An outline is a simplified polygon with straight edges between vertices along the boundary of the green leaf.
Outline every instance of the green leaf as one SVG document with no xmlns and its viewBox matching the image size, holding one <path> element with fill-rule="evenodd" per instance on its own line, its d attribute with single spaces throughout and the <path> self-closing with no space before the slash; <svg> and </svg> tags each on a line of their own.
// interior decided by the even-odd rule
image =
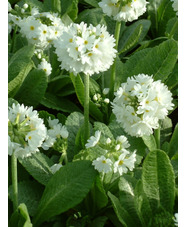
<svg viewBox="0 0 186 227">
<path fill-rule="evenodd" d="M 51 179 L 47 185 L 42 197 L 39 205 L 37 214 L 33 222 L 37 226 L 44 221 L 49 219 L 49 218 L 62 213 L 79 204 L 85 197 L 91 188 L 95 178 L 96 172 L 92 166 L 91 162 L 87 161 L 76 161 L 78 162 L 69 163 L 58 171 Z"/>
<path fill-rule="evenodd" d="M 23 203 L 19 205 L 16 211 L 12 214 L 9 224 L 10 227 L 31 227 L 33 226 L 31 222 L 27 208 L 25 204 Z"/>
<path fill-rule="evenodd" d="M 175 127 L 174 131 L 169 144 L 168 154 L 170 158 L 171 159 L 178 151 L 178 123 Z"/>
<path fill-rule="evenodd" d="M 134 188 L 136 183 L 136 179 L 131 176 L 126 175 L 122 177 L 120 177 L 119 184 L 119 191 L 120 189 L 119 195 L 119 199 L 122 206 L 125 210 L 127 210 L 130 215 L 134 220 L 136 224 L 136 226 L 140 227 L 141 225 L 140 219 L 139 219 L 135 205 L 134 194 Z"/>
<path fill-rule="evenodd" d="M 31 57 L 33 56 L 34 52 L 34 46 L 30 45 L 26 46 L 25 46 L 17 51 L 11 58 L 9 61 L 8 66 L 8 82 L 9 82 L 16 78 L 20 73 L 26 67 L 31 63 Z"/>
<path fill-rule="evenodd" d="M 102 134 L 101 135 L 105 137 L 107 140 L 107 138 L 114 139 L 114 137 L 110 129 L 109 130 L 109 126 L 108 128 L 104 123 L 99 122 L 95 122 L 94 125 L 94 130 L 97 131 L 97 130 L 101 131 Z"/>
<path fill-rule="evenodd" d="M 151 151 L 157 149 L 157 145 L 155 139 L 153 135 L 149 135 L 151 136 L 143 136 L 142 138 L 146 146 L 148 147 L 149 151 Z"/>
<path fill-rule="evenodd" d="M 94 226 L 99 227 L 104 227 L 106 223 L 106 221 L 109 219 L 105 216 L 100 216 L 96 218 L 90 223 L 90 227 L 96 227 Z"/>
<path fill-rule="evenodd" d="M 172 18 L 168 21 L 166 28 L 166 32 L 165 33 L 167 37 L 172 38 L 173 38 L 178 41 L 178 18 L 176 17 Z"/>
<path fill-rule="evenodd" d="M 43 110 L 44 111 L 39 111 L 39 118 L 42 118 L 44 121 L 45 126 L 47 127 L 49 126 L 48 123 L 49 116 L 52 120 L 56 118 L 55 117 L 53 114 L 49 114 L 48 112 Z"/>
<path fill-rule="evenodd" d="M 147 33 L 150 27 L 151 23 L 149 20 L 138 20 L 138 21 L 129 26 L 125 29 L 121 35 L 119 42 L 119 53 L 122 53 L 127 51 L 132 48 L 134 48 L 137 44 L 143 40 Z"/>
<path fill-rule="evenodd" d="M 171 213 L 173 212 L 174 201 L 175 193 L 175 178 L 172 166 L 170 162 L 169 158 L 164 151 L 158 150 L 154 150 L 149 153 L 146 158 L 143 164 L 142 178 L 143 186 L 144 191 L 150 202 L 151 208 L 154 213 L 160 205 L 166 210 Z"/>
<path fill-rule="evenodd" d="M 142 226 L 149 226 L 149 221 L 150 219 L 154 214 L 151 209 L 150 202 L 145 193 L 143 189 L 143 185 L 141 179 L 140 179 L 136 185 L 134 192 L 134 196 L 137 212 L 139 217 L 141 221 Z"/>
<path fill-rule="evenodd" d="M 71 72 L 70 77 L 73 83 L 76 93 L 76 94 L 81 105 L 83 106 L 84 102 L 84 85 L 82 80 L 79 74 L 76 76 L 74 76 Z M 90 115 L 96 119 L 96 120 L 103 121 L 103 114 L 96 105 L 97 104 L 93 103 L 90 99 L 89 102 L 89 107 Z"/>
<path fill-rule="evenodd" d="M 57 13 L 61 13 L 61 1 L 59 0 L 51 0 L 53 1 L 49 0 L 44 0 L 43 5 L 43 9 L 44 7 L 45 11 L 51 11 Z"/>
<path fill-rule="evenodd" d="M 32 156 L 22 159 L 19 159 L 19 161 L 32 176 L 39 182 L 44 185 L 46 185 L 53 174 L 52 173 L 49 167 L 53 165 L 53 162 L 45 155 L 42 153 L 38 152 L 34 154 L 32 154 Z"/>
<path fill-rule="evenodd" d="M 95 9 L 89 9 L 83 10 L 81 13 L 80 12 L 76 21 L 76 23 L 81 23 L 82 21 L 88 24 L 88 25 L 92 24 L 93 26 L 97 26 L 98 24 L 105 25 L 106 25 L 106 23 L 104 19 L 104 15 L 102 9 L 98 8 L 93 8 Z"/>
<path fill-rule="evenodd" d="M 24 103 L 24 105 L 31 106 L 37 106 L 43 97 L 45 93 L 47 86 L 47 77 L 44 71 L 36 69 L 34 69 L 29 73 L 21 86 L 15 97 L 20 103 Z"/>
<path fill-rule="evenodd" d="M 34 64 L 30 61 L 24 68 L 22 68 L 18 75 L 8 83 L 8 96 L 10 97 L 14 97 L 17 92 L 19 89 L 25 78 L 28 74 L 31 69 L 32 69 L 33 65 Z"/>
<path fill-rule="evenodd" d="M 172 131 L 172 120 L 170 118 L 166 117 L 165 119 L 160 121 L 160 143 L 162 144 L 167 141 L 169 142 L 171 137 Z"/>
<path fill-rule="evenodd" d="M 78 112 L 73 112 L 75 113 L 72 113 L 68 116 L 66 121 L 65 124 L 69 133 L 68 140 L 68 146 L 67 151 L 68 159 L 71 161 L 76 153 L 76 143 L 75 145 L 76 140 L 76 136 L 80 128 L 83 124 L 84 120 L 84 115 Z"/>
<path fill-rule="evenodd" d="M 27 207 L 28 211 L 31 216 L 34 216 L 36 212 L 39 201 L 42 195 L 43 191 L 44 188 L 36 182 L 34 181 L 26 180 L 28 181 L 23 181 L 18 183 L 18 187 L 19 191 L 18 196 L 18 204 L 24 203 Z M 11 185 L 9 188 L 9 197 L 13 202 L 13 189 Z"/>
<path fill-rule="evenodd" d="M 167 40 L 162 43 L 158 46 L 151 48 L 146 49 L 139 51 L 132 55 L 129 59 L 124 65 L 123 73 L 124 71 L 123 80 L 120 82 L 124 82 L 128 79 L 126 78 L 142 73 L 150 75 L 152 75 L 155 80 L 159 80 L 165 81 L 165 80 L 172 71 L 177 60 L 178 51 L 177 48 L 177 42 L 173 40 Z"/>
<path fill-rule="evenodd" d="M 118 198 L 112 194 L 113 193 L 108 192 L 108 195 L 111 200 L 114 210 L 119 220 L 123 225 L 123 226 L 130 227 L 134 227 L 135 225 L 135 223 L 133 219 L 130 215 L 127 210 L 126 210 L 122 207 L 120 202 Z"/>
<path fill-rule="evenodd" d="M 78 2 L 77 0 L 61 0 L 61 14 L 64 15 L 65 13 L 68 14 L 73 21 L 77 18 L 78 8 L 77 6 Z"/>
<path fill-rule="evenodd" d="M 66 98 L 64 98 L 58 97 L 54 95 L 51 93 L 45 93 L 45 95 L 41 101 L 40 103 L 48 108 L 69 113 L 76 111 L 80 111 L 80 109 L 71 101 Z"/>
<path fill-rule="evenodd" d="M 98 1 L 96 0 L 84 0 L 85 2 L 94 7 L 99 8 Z"/>
</svg>

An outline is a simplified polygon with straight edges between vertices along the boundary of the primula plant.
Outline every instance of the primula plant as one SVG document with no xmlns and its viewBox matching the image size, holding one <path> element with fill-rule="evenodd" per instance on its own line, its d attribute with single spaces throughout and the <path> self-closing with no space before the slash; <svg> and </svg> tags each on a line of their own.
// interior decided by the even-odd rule
<svg viewBox="0 0 186 227">
<path fill-rule="evenodd" d="M 8 5 L 8 132 L 8 202 L 9 206 L 8 215 L 10 227 L 112 227 L 171 227 L 178 226 L 178 126 L 177 122 L 178 96 L 178 1 L 174 0 L 67 0 L 9 0 Z"/>
</svg>

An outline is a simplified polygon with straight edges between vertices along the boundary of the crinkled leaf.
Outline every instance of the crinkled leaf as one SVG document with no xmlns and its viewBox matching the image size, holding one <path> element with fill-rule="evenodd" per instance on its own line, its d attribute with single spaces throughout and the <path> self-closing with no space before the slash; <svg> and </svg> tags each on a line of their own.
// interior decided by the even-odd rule
<svg viewBox="0 0 186 227">
<path fill-rule="evenodd" d="M 145 144 L 148 148 L 150 151 L 157 149 L 157 146 L 156 141 L 153 135 L 149 135 L 151 136 L 143 136 L 142 138 Z"/>
<path fill-rule="evenodd" d="M 33 222 L 37 226 L 44 221 L 49 219 L 49 218 L 62 213 L 79 204 L 85 197 L 91 188 L 95 178 L 96 172 L 89 161 L 78 161 L 76 162 L 69 163 L 62 168 L 57 172 L 53 176 L 47 185 L 44 192 L 39 205 L 37 214 Z"/>
<path fill-rule="evenodd" d="M 52 167 L 53 163 L 47 156 L 42 153 L 38 152 L 34 154 L 32 154 L 32 156 L 22 159 L 19 159 L 19 161 L 32 176 L 39 182 L 44 185 L 46 185 L 53 174 L 50 168 L 51 165 Z"/>
<path fill-rule="evenodd" d="M 154 213 L 161 203 L 161 205 L 164 209 L 171 213 L 173 212 L 174 201 L 175 193 L 175 178 L 173 169 L 171 164 L 169 158 L 164 151 L 158 150 L 154 150 L 149 153 L 146 158 L 143 164 L 142 179 L 143 187 L 144 191 L 150 202 L 151 208 Z"/>
<path fill-rule="evenodd" d="M 171 159 L 178 151 L 178 125 L 176 125 L 172 136 L 169 144 L 168 154 L 170 158 Z"/>
</svg>

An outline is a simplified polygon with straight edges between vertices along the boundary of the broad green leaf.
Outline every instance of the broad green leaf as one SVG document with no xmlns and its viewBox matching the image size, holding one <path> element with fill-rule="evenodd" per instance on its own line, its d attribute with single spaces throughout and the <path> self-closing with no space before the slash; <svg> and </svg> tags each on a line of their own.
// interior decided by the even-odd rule
<svg viewBox="0 0 186 227">
<path fill-rule="evenodd" d="M 34 216 L 36 212 L 39 201 L 42 195 L 44 189 L 41 185 L 34 181 L 26 180 L 28 181 L 23 181 L 18 183 L 18 191 L 19 189 L 18 198 L 18 202 L 19 204 L 24 203 L 27 207 L 28 211 L 31 216 Z M 9 188 L 9 197 L 13 202 L 13 190 L 11 185 Z"/>
<path fill-rule="evenodd" d="M 84 115 L 78 112 L 73 112 L 75 113 L 71 113 L 67 118 L 65 124 L 69 133 L 68 140 L 68 146 L 67 151 L 68 159 L 71 161 L 76 153 L 76 143 L 75 145 L 76 140 L 76 136 L 80 128 L 83 124 L 84 120 Z"/>
<path fill-rule="evenodd" d="M 35 226 L 39 226 L 42 222 L 54 216 L 62 213 L 79 204 L 85 197 L 91 188 L 95 178 L 96 173 L 90 161 L 77 161 L 77 162 L 69 163 L 62 168 L 57 172 L 53 176 L 47 185 L 44 192 L 39 205 L 37 214 L 33 221 Z"/>
<path fill-rule="evenodd" d="M 162 144 L 167 141 L 169 142 L 171 137 L 172 131 L 172 120 L 170 118 L 166 117 L 165 119 L 160 121 L 160 143 Z"/>
<path fill-rule="evenodd" d="M 30 61 L 27 65 L 23 67 L 16 77 L 9 82 L 8 85 L 8 96 L 10 97 L 14 97 L 17 92 L 22 84 L 25 78 L 28 74 L 32 68 L 33 67 L 33 63 Z M 12 68 L 14 67 L 12 66 L 11 66 Z"/>
<path fill-rule="evenodd" d="M 112 204 L 112 205 L 117 216 L 119 220 L 123 225 L 123 226 L 130 227 L 134 227 L 135 225 L 135 223 L 133 219 L 130 215 L 127 210 L 126 210 L 122 207 L 120 202 L 118 198 L 112 194 L 113 193 L 108 192 L 108 195 L 111 200 Z"/>
<path fill-rule="evenodd" d="M 157 149 L 157 147 L 155 139 L 153 135 L 149 135 L 151 136 L 143 136 L 142 138 L 146 146 L 148 147 L 149 151 L 151 151 Z"/>
<path fill-rule="evenodd" d="M 50 171 L 50 166 L 54 165 L 53 164 L 53 162 L 47 156 L 42 153 L 38 152 L 39 153 L 32 154 L 32 156 L 23 159 L 19 159 L 19 161 L 25 168 L 30 174 L 31 175 L 39 182 L 44 185 L 46 185 L 51 177 L 53 175 L 51 169 Z"/>
<path fill-rule="evenodd" d="M 10 219 L 9 226 L 12 227 L 31 227 L 33 226 L 31 222 L 27 208 L 25 204 L 23 203 L 21 203 L 18 207 L 17 209 L 12 215 Z"/>
<path fill-rule="evenodd" d="M 89 9 L 83 10 L 81 13 L 80 12 L 76 21 L 77 23 L 81 23 L 82 21 L 88 24 L 88 25 L 92 24 L 93 26 L 97 26 L 98 24 L 105 25 L 106 25 L 106 23 L 104 19 L 104 15 L 102 9 L 98 8 L 92 8 L 94 9 Z"/>
<path fill-rule="evenodd" d="M 172 136 L 169 144 L 168 154 L 170 158 L 171 159 L 178 151 L 178 125 L 176 125 Z"/>
<path fill-rule="evenodd" d="M 17 51 L 25 46 L 29 45 L 28 44 L 27 38 L 22 36 L 22 34 L 16 34 L 14 44 L 14 51 Z"/>
<path fill-rule="evenodd" d="M 58 97 L 54 95 L 51 93 L 45 93 L 45 95 L 41 101 L 40 103 L 48 108 L 49 108 L 60 111 L 70 113 L 74 111 L 80 111 L 80 109 L 71 101 L 66 98 L 64 98 Z"/>
<path fill-rule="evenodd" d="M 173 38 L 178 41 L 178 18 L 176 17 L 172 18 L 168 21 L 166 28 L 166 30 L 165 35 L 169 38 Z"/>
<path fill-rule="evenodd" d="M 77 6 L 78 2 L 77 0 L 61 0 L 61 14 L 64 15 L 65 13 L 68 14 L 73 21 L 77 18 L 78 8 Z"/>
<path fill-rule="evenodd" d="M 43 3 L 41 1 L 37 0 L 24 0 L 19 3 L 21 4 L 22 2 L 22 4 L 26 3 L 32 7 L 36 7 L 39 11 L 40 12 L 45 12 L 45 8 L 43 7 Z"/>
<path fill-rule="evenodd" d="M 94 79 L 90 78 L 89 88 L 90 92 L 90 97 L 92 94 L 92 96 L 96 94 L 97 93 L 101 94 L 101 90 L 99 85 Z"/>
<path fill-rule="evenodd" d="M 90 227 L 96 227 L 94 226 L 99 227 L 104 227 L 106 223 L 106 221 L 109 219 L 105 216 L 100 216 L 96 218 L 90 223 Z"/>
<path fill-rule="evenodd" d="M 172 71 L 177 60 L 178 51 L 177 46 L 177 42 L 173 40 L 167 40 L 162 43 L 158 46 L 152 48 L 148 48 L 137 52 L 130 57 L 128 61 L 127 60 L 125 64 L 124 65 L 123 73 L 124 71 L 123 80 L 120 82 L 124 82 L 128 79 L 127 78 L 141 73 L 145 74 L 152 75 L 155 80 L 159 80 L 165 81 L 169 75 Z"/>
<path fill-rule="evenodd" d="M 139 219 L 135 205 L 134 194 L 134 190 L 136 182 L 136 179 L 130 176 L 126 175 L 122 177 L 120 177 L 119 184 L 119 199 L 122 206 L 125 210 L 127 210 L 130 215 L 134 220 L 136 224 L 136 226 L 140 227 L 141 225 L 140 219 Z"/>
<path fill-rule="evenodd" d="M 164 151 L 158 150 L 154 150 L 149 153 L 145 159 L 144 163 L 143 164 L 142 179 L 143 187 L 145 193 L 150 202 L 151 208 L 154 213 L 160 205 L 166 210 L 171 213 L 173 212 L 174 201 L 175 193 L 175 178 L 172 166 L 170 162 L 169 158 Z"/>
<path fill-rule="evenodd" d="M 142 226 L 149 226 L 149 222 L 151 218 L 153 215 L 151 208 L 149 199 L 148 199 L 146 194 L 145 193 L 143 189 L 143 185 L 141 179 L 140 179 L 136 185 L 134 192 L 134 196 L 137 212 L 139 217 L 141 221 Z"/>
<path fill-rule="evenodd" d="M 84 85 L 82 80 L 79 74 L 76 76 L 74 76 L 71 72 L 70 77 L 73 83 L 76 93 L 76 94 L 81 105 L 83 106 L 84 100 Z M 89 107 L 90 115 L 96 119 L 96 120 L 103 121 L 103 114 L 96 105 L 97 104 L 93 103 L 90 99 L 89 102 Z"/>
<path fill-rule="evenodd" d="M 119 51 L 120 53 L 128 51 L 130 49 L 143 40 L 147 33 L 150 27 L 151 23 L 149 20 L 138 20 L 138 21 L 129 26 L 125 29 L 121 35 L 119 43 Z"/>
<path fill-rule="evenodd" d="M 43 8 L 47 11 L 51 11 L 57 13 L 61 13 L 61 1 L 59 0 L 51 0 L 53 1 L 49 0 L 44 0 L 43 4 Z"/>
<path fill-rule="evenodd" d="M 173 89 L 178 86 L 178 63 L 176 63 L 174 68 L 172 72 L 169 76 L 165 82 L 165 83 L 168 87 L 171 92 L 172 92 Z M 177 93 L 176 95 L 178 95 Z"/>
<path fill-rule="evenodd" d="M 9 82 L 16 78 L 21 72 L 24 69 L 31 63 L 31 57 L 33 56 L 34 52 L 34 46 L 30 45 L 26 46 L 25 46 L 17 51 L 11 58 L 9 61 L 8 66 L 8 82 Z"/>
<path fill-rule="evenodd" d="M 47 77 L 44 71 L 36 69 L 34 69 L 29 73 L 24 81 L 21 86 L 15 97 L 20 103 L 24 103 L 24 105 L 31 106 L 37 106 L 43 97 L 45 93 L 47 86 Z"/>
</svg>

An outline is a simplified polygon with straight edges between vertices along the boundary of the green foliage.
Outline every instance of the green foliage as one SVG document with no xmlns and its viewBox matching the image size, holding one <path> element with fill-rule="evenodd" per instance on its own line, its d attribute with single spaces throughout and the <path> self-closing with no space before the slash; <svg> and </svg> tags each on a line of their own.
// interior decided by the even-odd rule
<svg viewBox="0 0 186 227">
<path fill-rule="evenodd" d="M 17 210 L 12 214 L 9 224 L 10 227 L 16 227 L 14 226 L 21 227 L 31 227 L 33 226 L 30 219 L 26 205 L 23 203 L 21 204 L 20 204 Z"/>
<path fill-rule="evenodd" d="M 154 150 L 149 153 L 146 158 L 143 164 L 142 177 L 143 188 L 146 195 L 149 200 L 150 206 L 152 210 L 152 212 L 156 212 L 159 207 L 161 206 L 167 211 L 171 213 L 173 212 L 174 201 L 175 193 L 175 178 L 171 163 L 168 157 L 164 151 L 158 150 Z"/>
<path fill-rule="evenodd" d="M 16 95 L 15 98 L 20 103 L 24 103 L 24 105 L 29 106 L 37 106 L 44 96 L 47 86 L 47 77 L 44 71 L 38 70 L 39 69 L 34 69 L 28 74 L 22 85 Z"/>
<path fill-rule="evenodd" d="M 51 217 L 64 212 L 68 210 L 81 202 L 86 195 L 90 189 L 94 181 L 95 175 L 96 177 L 96 172 L 89 161 L 79 161 L 70 163 L 65 166 L 58 171 L 51 179 L 47 185 L 42 197 L 39 205 L 37 214 L 33 222 L 36 227 L 44 221 L 47 220 Z"/>
<path fill-rule="evenodd" d="M 47 184 L 49 180 L 52 176 L 53 175 L 49 167 L 53 165 L 53 163 L 47 156 L 42 153 L 38 152 L 39 153 L 31 154 L 33 155 L 29 157 L 24 159 L 19 159 L 19 161 L 25 168 L 30 174 L 31 175 L 40 183 L 44 185 L 46 185 Z"/>
</svg>

